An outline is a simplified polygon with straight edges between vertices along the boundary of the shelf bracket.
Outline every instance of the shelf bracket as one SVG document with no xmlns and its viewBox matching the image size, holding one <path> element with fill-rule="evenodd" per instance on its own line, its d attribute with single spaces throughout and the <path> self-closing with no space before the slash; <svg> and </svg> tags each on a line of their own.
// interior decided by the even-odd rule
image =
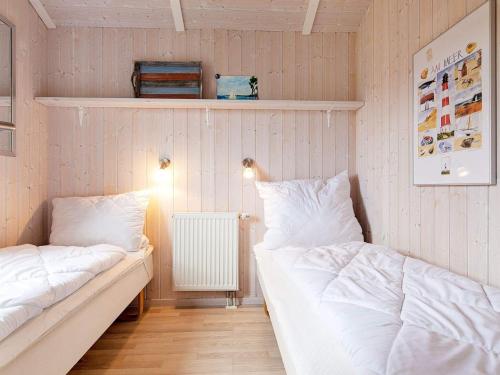
<svg viewBox="0 0 500 375">
<path fill-rule="evenodd" d="M 331 126 L 331 116 L 332 110 L 327 110 L 327 127 L 330 128 Z"/>
<path fill-rule="evenodd" d="M 83 127 L 84 122 L 84 118 L 86 114 L 86 111 L 84 107 L 80 106 L 79 108 L 78 106 L 78 111 L 79 123 L 80 127 Z"/>
<path fill-rule="evenodd" d="M 210 110 L 208 106 L 205 108 L 206 116 L 205 120 L 206 124 L 206 127 L 209 128 L 210 122 Z"/>
</svg>

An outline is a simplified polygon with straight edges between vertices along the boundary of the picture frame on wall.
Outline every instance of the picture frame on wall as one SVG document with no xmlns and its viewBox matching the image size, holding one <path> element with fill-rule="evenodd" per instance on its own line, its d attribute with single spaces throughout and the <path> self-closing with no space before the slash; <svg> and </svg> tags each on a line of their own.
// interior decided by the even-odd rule
<svg viewBox="0 0 500 375">
<path fill-rule="evenodd" d="M 490 185 L 496 183 L 496 122 L 495 1 L 490 0 L 462 20 L 416 53 L 413 58 L 413 148 L 413 180 L 415 185 Z"/>
</svg>

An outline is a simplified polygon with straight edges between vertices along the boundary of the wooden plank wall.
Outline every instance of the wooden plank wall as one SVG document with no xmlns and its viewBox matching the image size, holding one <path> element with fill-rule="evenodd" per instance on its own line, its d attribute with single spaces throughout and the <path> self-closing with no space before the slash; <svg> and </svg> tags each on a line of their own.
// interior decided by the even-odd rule
<svg viewBox="0 0 500 375">
<path fill-rule="evenodd" d="M 33 101 L 34 96 L 47 95 L 47 33 L 45 27 L 27 1 L 11 0 L 2 0 L 0 4 L 0 14 L 10 20 L 16 27 L 16 61 L 17 65 L 16 98 L 17 154 L 16 158 L 0 156 L 0 247 L 27 242 L 38 244 L 46 242 L 46 231 L 47 163 L 47 110 Z"/>
<path fill-rule="evenodd" d="M 367 104 L 357 115 L 356 135 L 357 163 L 361 199 L 357 207 L 368 239 L 376 243 L 387 244 L 418 257 L 478 280 L 500 286 L 500 216 L 498 209 L 500 202 L 500 190 L 499 186 L 485 187 L 416 187 L 412 185 L 411 131 L 412 117 L 412 56 L 418 50 L 483 3 L 483 0 L 375 0 L 361 25 L 358 47 L 360 52 L 357 69 L 359 95 Z"/>
<path fill-rule="evenodd" d="M 209 28 L 216 29 L 277 31 L 301 31 L 308 4 L 306 0 L 215 0 L 182 0 L 182 13 L 185 26 L 187 30 Z M 44 4 L 53 21 L 59 26 L 98 27 L 155 28 L 175 29 L 169 1 L 150 0 L 130 1 L 118 0 L 94 1 L 45 0 Z M 314 22 L 313 32 L 356 32 L 363 16 L 371 0 L 329 0 L 320 2 Z"/>
<path fill-rule="evenodd" d="M 263 208 L 251 180 L 243 180 L 241 162 L 244 157 L 256 159 L 259 180 L 272 180 L 331 176 L 348 168 L 353 174 L 355 162 L 354 116 L 343 113 L 333 113 L 331 129 L 326 126 L 326 114 L 318 112 L 270 111 L 212 111 L 207 127 L 204 110 L 168 110 L 90 109 L 84 117 L 83 126 L 79 126 L 77 110 L 71 109 L 51 109 L 50 113 L 49 142 L 49 197 L 61 196 L 107 194 L 155 187 L 147 221 L 147 234 L 155 247 L 155 277 L 148 289 L 148 298 L 156 303 L 171 303 L 190 298 L 222 296 L 208 293 L 173 293 L 171 286 L 171 251 L 170 218 L 174 211 L 239 211 L 251 213 L 254 219 L 241 225 L 241 297 L 246 298 L 246 302 L 256 302 L 260 296 L 251 249 L 263 236 Z M 347 33 L 317 33 L 307 36 L 292 32 L 257 32 L 214 30 L 190 30 L 185 33 L 176 33 L 170 30 L 60 28 L 49 32 L 49 92 L 51 96 L 132 96 L 130 80 L 134 60 L 145 59 L 178 60 L 203 60 L 205 97 L 215 97 L 214 74 L 256 74 L 259 78 L 260 95 L 262 99 L 354 99 L 356 86 L 354 76 L 356 35 Z M 154 178 L 160 156 L 169 156 L 172 161 L 168 180 L 158 188 Z"/>
</svg>

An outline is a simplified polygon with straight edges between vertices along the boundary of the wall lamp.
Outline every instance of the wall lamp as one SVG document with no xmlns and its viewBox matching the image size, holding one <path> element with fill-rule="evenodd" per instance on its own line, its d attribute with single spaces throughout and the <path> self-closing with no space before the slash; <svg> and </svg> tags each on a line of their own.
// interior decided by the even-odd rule
<svg viewBox="0 0 500 375">
<path fill-rule="evenodd" d="M 156 183 L 160 184 L 162 185 L 167 183 L 170 179 L 168 169 L 171 163 L 170 159 L 166 158 L 163 158 L 159 159 L 159 167 L 156 171 L 155 176 Z"/>
<path fill-rule="evenodd" d="M 250 179 L 254 178 L 255 174 L 254 171 L 254 165 L 255 163 L 253 159 L 249 158 L 245 158 L 242 162 L 243 168 L 243 174 L 244 178 L 249 179 Z"/>
<path fill-rule="evenodd" d="M 171 162 L 170 159 L 166 158 L 163 158 L 159 160 L 159 167 L 161 170 L 165 170 L 166 169 L 170 166 Z"/>
</svg>

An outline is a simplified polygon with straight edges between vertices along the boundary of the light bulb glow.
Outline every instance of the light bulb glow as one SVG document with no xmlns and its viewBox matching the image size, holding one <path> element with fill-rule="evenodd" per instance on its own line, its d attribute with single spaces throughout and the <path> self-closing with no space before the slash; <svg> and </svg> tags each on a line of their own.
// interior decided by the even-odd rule
<svg viewBox="0 0 500 375">
<path fill-rule="evenodd" d="M 250 158 L 246 158 L 242 160 L 243 170 L 243 174 L 244 178 L 249 179 L 253 179 L 255 175 L 254 168 L 254 160 Z"/>
<path fill-rule="evenodd" d="M 155 182 L 158 184 L 162 184 L 162 185 L 168 182 L 170 178 L 170 174 L 168 170 L 159 168 L 159 169 L 156 170 L 155 175 Z"/>
<path fill-rule="evenodd" d="M 243 173 L 244 178 L 249 179 L 255 178 L 254 177 L 254 172 L 253 168 L 249 167 L 245 167 L 247 168 L 244 168 Z"/>
</svg>

